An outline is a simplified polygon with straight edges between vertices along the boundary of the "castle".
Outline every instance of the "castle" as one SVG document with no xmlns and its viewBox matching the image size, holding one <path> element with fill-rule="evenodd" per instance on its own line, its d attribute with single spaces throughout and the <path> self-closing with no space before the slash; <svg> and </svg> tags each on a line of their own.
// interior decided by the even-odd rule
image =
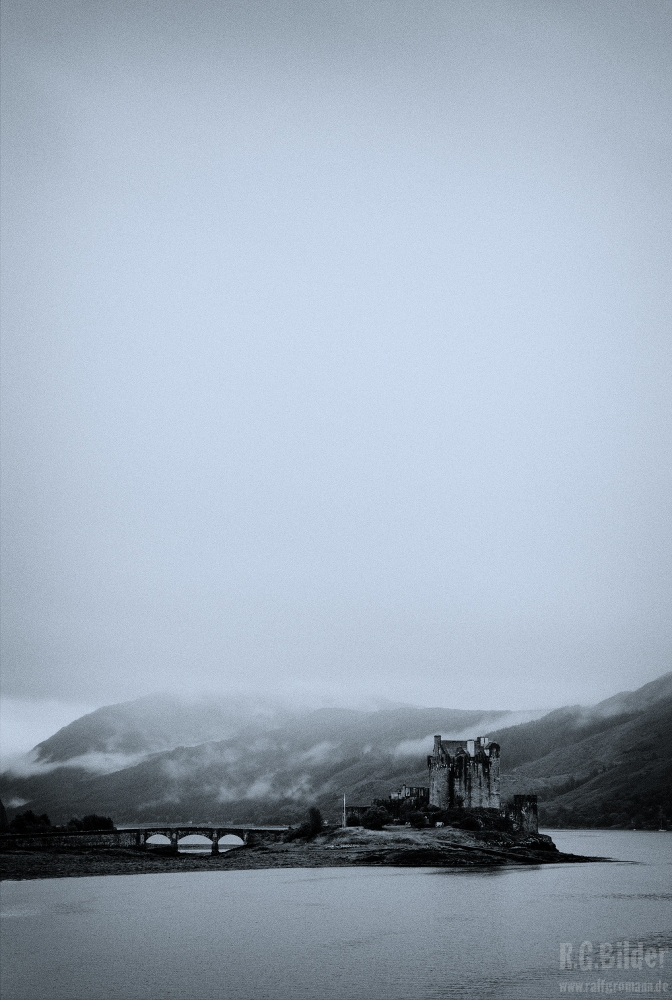
<svg viewBox="0 0 672 1000">
<path fill-rule="evenodd" d="M 486 737 L 463 740 L 443 740 L 440 735 L 435 735 L 433 753 L 427 757 L 429 776 L 429 805 L 444 809 L 456 809 L 472 810 L 477 809 L 496 810 L 503 818 L 509 831 L 535 835 L 538 831 L 538 807 L 536 795 L 515 795 L 502 809 L 500 795 L 500 746 Z"/>
<path fill-rule="evenodd" d="M 429 804 L 442 809 L 458 808 L 471 809 L 500 809 L 500 746 L 485 737 L 463 740 L 443 740 L 440 735 L 435 735 L 433 753 L 427 757 L 429 776 Z"/>
<path fill-rule="evenodd" d="M 427 758 L 429 786 L 410 786 L 405 784 L 386 799 L 374 799 L 372 805 L 384 808 L 396 823 L 402 822 L 410 809 L 431 814 L 432 807 L 435 811 L 458 810 L 464 812 L 479 810 L 480 822 L 487 824 L 504 822 L 504 828 L 514 833 L 533 834 L 538 833 L 538 808 L 536 795 L 515 795 L 502 809 L 500 791 L 500 746 L 486 737 L 462 740 L 443 740 L 441 735 L 435 735 L 433 751 Z M 347 823 L 360 824 L 370 806 L 352 805 L 345 807 Z"/>
</svg>

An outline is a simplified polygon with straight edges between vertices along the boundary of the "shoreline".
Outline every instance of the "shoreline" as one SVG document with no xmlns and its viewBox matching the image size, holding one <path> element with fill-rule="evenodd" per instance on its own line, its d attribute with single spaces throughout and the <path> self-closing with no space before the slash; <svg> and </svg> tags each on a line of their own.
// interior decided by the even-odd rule
<svg viewBox="0 0 672 1000">
<path fill-rule="evenodd" d="M 542 843 L 478 842 L 475 838 L 380 837 L 330 838 L 320 837 L 315 841 L 237 847 L 219 854 L 168 853 L 163 849 L 116 848 L 7 850 L 0 853 L 0 880 L 7 881 L 116 875 L 257 870 L 281 868 L 360 867 L 408 867 L 479 868 L 597 862 L 611 859 L 565 854 Z"/>
</svg>

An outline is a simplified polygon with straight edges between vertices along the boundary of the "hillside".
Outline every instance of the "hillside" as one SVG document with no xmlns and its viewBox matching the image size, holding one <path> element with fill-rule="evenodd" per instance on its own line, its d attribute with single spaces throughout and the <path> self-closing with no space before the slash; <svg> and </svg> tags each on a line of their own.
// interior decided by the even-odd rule
<svg viewBox="0 0 672 1000">
<path fill-rule="evenodd" d="M 301 816 L 307 802 L 318 800 L 328 813 L 337 808 L 341 794 L 384 795 L 407 778 L 410 755 L 415 768 L 433 732 L 458 733 L 485 729 L 515 716 L 511 713 L 399 707 L 370 712 L 335 708 L 295 712 L 267 707 L 262 715 L 254 706 L 203 703 L 203 717 L 192 702 L 181 719 L 177 700 L 145 699 L 99 710 L 78 720 L 38 746 L 23 767 L 0 777 L 2 801 L 29 803 L 56 821 L 94 811 L 130 821 L 150 818 L 207 820 L 220 818 L 235 821 L 290 821 Z M 205 732 L 227 733 L 224 739 L 197 739 Z M 149 725 L 143 730 L 142 719 L 146 712 Z"/>
<path fill-rule="evenodd" d="M 634 692 L 622 693 L 589 708 L 577 706 L 561 709 L 526 725 L 500 730 L 491 736 L 502 744 L 503 793 L 535 792 L 540 798 L 540 817 L 547 825 L 574 826 L 658 826 L 662 812 L 669 824 L 672 819 L 672 674 L 668 673 Z"/>
<path fill-rule="evenodd" d="M 403 783 L 427 784 L 425 758 L 435 731 L 450 736 L 487 734 L 502 745 L 503 795 L 519 791 L 535 792 L 540 796 L 542 822 L 561 825 L 658 825 L 660 808 L 671 821 L 672 753 L 672 677 L 671 673 L 636 691 L 618 695 L 590 708 L 567 707 L 515 726 L 505 724 L 518 718 L 511 713 L 399 707 L 367 712 L 335 708 L 293 712 L 275 707 L 227 702 L 190 705 L 184 713 L 175 699 L 146 699 L 102 709 L 72 723 L 36 748 L 23 774 L 7 772 L 0 777 L 0 798 L 16 807 L 47 813 L 55 823 L 90 812 L 114 816 L 118 822 L 169 821 L 293 822 L 302 816 L 308 804 L 316 804 L 330 819 L 338 818 L 343 792 L 351 804 L 386 795 Z"/>
</svg>

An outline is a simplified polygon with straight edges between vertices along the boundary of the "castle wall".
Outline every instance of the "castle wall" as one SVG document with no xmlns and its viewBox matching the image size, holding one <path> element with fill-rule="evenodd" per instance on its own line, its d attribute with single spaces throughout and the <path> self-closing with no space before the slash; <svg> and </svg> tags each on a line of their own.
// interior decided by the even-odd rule
<svg viewBox="0 0 672 1000">
<path fill-rule="evenodd" d="M 449 772 L 449 766 L 446 762 L 439 761 L 429 767 L 429 801 L 431 805 L 435 805 L 442 809 L 447 809 L 451 807 L 451 784 Z"/>
<path fill-rule="evenodd" d="M 443 741 L 440 735 L 435 737 L 433 754 L 427 757 L 429 776 L 429 803 L 441 809 L 459 808 L 472 809 L 478 808 L 500 809 L 500 773 L 499 746 L 484 739 L 460 741 Z"/>
<path fill-rule="evenodd" d="M 507 804 L 505 813 L 507 822 L 512 832 L 527 834 L 538 834 L 538 807 L 536 795 L 515 795 L 512 801 Z"/>
</svg>

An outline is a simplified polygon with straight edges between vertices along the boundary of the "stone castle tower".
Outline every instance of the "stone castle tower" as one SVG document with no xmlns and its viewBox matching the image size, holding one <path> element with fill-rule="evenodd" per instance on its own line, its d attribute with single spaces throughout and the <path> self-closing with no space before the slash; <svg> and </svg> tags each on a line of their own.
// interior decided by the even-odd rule
<svg viewBox="0 0 672 1000">
<path fill-rule="evenodd" d="M 429 773 L 429 803 L 442 809 L 457 808 L 473 809 L 479 808 L 500 810 L 500 746 L 485 737 L 466 740 L 442 740 L 441 735 L 435 735 L 433 754 L 427 757 Z"/>
</svg>

